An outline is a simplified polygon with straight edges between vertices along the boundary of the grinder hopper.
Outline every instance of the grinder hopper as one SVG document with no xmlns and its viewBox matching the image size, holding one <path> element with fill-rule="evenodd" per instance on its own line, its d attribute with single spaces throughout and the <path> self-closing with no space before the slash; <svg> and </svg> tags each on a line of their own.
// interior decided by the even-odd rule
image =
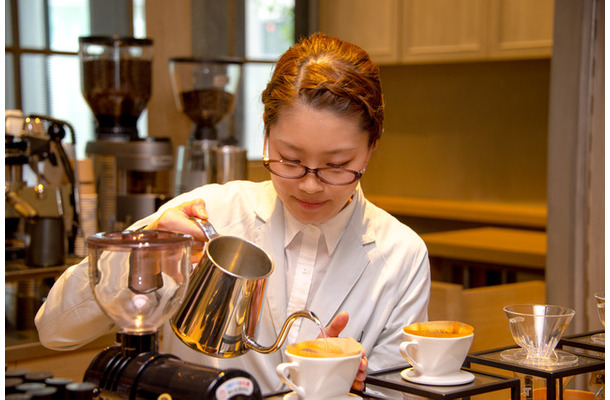
<svg viewBox="0 0 610 400">
<path fill-rule="evenodd" d="M 243 63 L 242 59 L 230 58 L 216 58 L 212 59 L 198 58 L 179 57 L 170 59 L 170 72 L 175 99 L 179 110 L 189 117 L 194 126 L 186 145 L 178 147 L 176 159 L 176 195 L 208 183 L 223 183 L 229 180 L 246 178 L 246 150 L 236 146 L 237 142 L 234 136 L 232 122 L 228 117 L 233 113 L 240 86 Z M 219 125 L 227 123 L 227 135 L 220 141 Z"/>
</svg>

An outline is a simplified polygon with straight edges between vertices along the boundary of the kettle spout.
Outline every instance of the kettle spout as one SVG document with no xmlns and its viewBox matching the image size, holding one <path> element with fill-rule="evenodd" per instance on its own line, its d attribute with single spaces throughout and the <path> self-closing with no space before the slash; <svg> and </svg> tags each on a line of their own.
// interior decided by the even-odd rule
<svg viewBox="0 0 610 400">
<path fill-rule="evenodd" d="M 268 347 L 262 346 L 249 336 L 244 337 L 246 346 L 260 353 L 267 354 L 274 352 L 283 345 L 289 330 L 296 319 L 301 318 L 305 318 L 310 320 L 320 327 L 322 332 L 324 328 L 318 317 L 311 311 L 303 310 L 295 312 L 288 317 L 283 326 L 275 343 Z"/>
</svg>

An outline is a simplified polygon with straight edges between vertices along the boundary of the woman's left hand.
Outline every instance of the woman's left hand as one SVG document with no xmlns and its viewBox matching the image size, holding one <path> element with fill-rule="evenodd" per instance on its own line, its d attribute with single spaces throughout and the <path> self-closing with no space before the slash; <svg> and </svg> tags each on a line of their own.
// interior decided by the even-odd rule
<svg viewBox="0 0 610 400">
<path fill-rule="evenodd" d="M 327 337 L 337 337 L 343 330 L 347 324 L 349 319 L 349 314 L 346 312 L 342 312 L 337 315 L 325 329 L 325 333 Z M 368 360 L 365 353 L 364 348 L 362 351 L 362 358 L 360 364 L 359 369 L 352 386 L 352 389 L 358 391 L 364 391 L 365 386 L 364 382 L 366 378 L 366 371 L 368 364 Z"/>
</svg>

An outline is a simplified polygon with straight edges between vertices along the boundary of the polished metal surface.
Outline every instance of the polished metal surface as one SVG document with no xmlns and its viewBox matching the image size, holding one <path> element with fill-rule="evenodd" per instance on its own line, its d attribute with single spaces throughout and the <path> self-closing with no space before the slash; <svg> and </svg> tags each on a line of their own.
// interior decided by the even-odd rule
<svg viewBox="0 0 610 400">
<path fill-rule="evenodd" d="M 216 183 L 225 183 L 234 180 L 242 180 L 246 179 L 247 171 L 247 152 L 245 148 L 232 145 L 223 145 L 215 148 L 216 168 Z"/>
<path fill-rule="evenodd" d="M 276 342 L 270 347 L 261 346 L 254 341 L 254 336 L 264 298 L 266 280 L 273 270 L 273 262 L 265 251 L 249 241 L 235 237 L 218 235 L 212 226 L 206 221 L 193 219 L 209 239 L 204 255 L 191 277 L 185 299 L 178 311 L 171 320 L 171 325 L 174 332 L 185 344 L 193 349 L 218 358 L 236 357 L 251 349 L 263 353 L 273 352 L 282 345 L 288 330 L 296 318 L 308 318 L 317 323 L 319 322 L 313 313 L 305 311 L 295 313 L 288 318 Z"/>
</svg>

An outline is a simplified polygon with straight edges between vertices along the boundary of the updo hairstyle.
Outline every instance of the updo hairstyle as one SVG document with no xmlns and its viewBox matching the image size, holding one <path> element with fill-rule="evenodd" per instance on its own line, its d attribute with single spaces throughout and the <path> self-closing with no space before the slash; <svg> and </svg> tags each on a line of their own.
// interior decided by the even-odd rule
<svg viewBox="0 0 610 400">
<path fill-rule="evenodd" d="M 291 47 L 278 60 L 271 79 L 261 96 L 264 107 L 264 122 L 266 135 L 277 120 L 282 108 L 299 102 L 317 109 L 331 111 L 341 115 L 358 117 L 361 128 L 369 134 L 368 143 L 370 147 L 381 138 L 384 113 L 384 105 L 378 67 L 370 58 L 366 51 L 351 43 L 320 33 L 316 33 Z"/>
</svg>

